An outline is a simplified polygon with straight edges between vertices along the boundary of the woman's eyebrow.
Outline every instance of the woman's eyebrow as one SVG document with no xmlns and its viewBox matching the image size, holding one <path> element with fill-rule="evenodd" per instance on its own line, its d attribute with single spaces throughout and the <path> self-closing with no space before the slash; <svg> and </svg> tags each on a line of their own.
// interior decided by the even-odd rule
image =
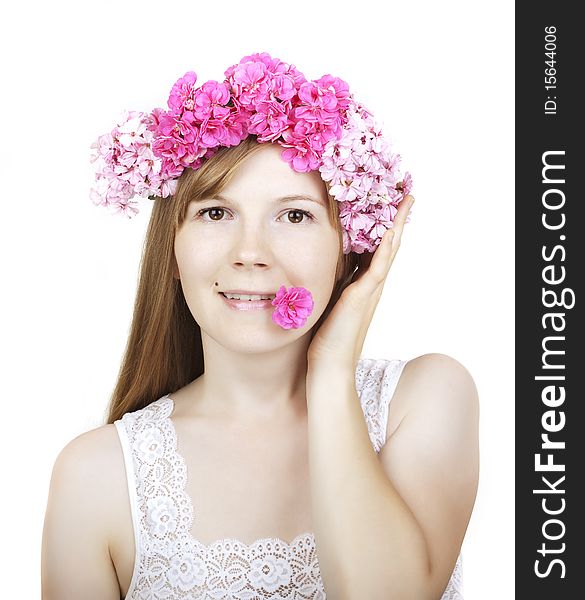
<svg viewBox="0 0 585 600">
<path fill-rule="evenodd" d="M 275 199 L 275 202 L 282 203 L 286 202 L 304 200 L 313 202 L 318 204 L 323 205 L 322 201 L 311 196 L 306 194 L 293 194 L 291 195 L 286 195 Z M 234 202 L 228 198 L 220 194 L 216 194 L 209 198 L 203 198 L 195 200 L 197 202 L 201 202 L 211 200 L 219 200 L 224 202 L 228 204 L 234 204 Z"/>
</svg>

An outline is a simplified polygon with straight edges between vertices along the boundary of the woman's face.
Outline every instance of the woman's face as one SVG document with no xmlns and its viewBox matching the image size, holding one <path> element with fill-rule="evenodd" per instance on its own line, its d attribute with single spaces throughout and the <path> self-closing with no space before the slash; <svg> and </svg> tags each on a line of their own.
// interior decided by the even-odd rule
<svg viewBox="0 0 585 600">
<path fill-rule="evenodd" d="M 327 306 L 333 290 L 340 247 L 337 230 L 329 221 L 325 186 L 318 172 L 296 173 L 281 157 L 281 146 L 267 143 L 242 163 L 218 198 L 206 198 L 191 202 L 187 209 L 185 219 L 175 237 L 174 250 L 184 296 L 192 314 L 203 332 L 224 346 L 243 351 L 265 351 L 300 337 L 309 332 Z M 281 285 L 307 288 L 313 296 L 314 308 L 305 325 L 298 329 L 284 330 L 272 321 L 273 306 L 267 301 L 264 308 L 251 310 L 237 309 L 219 293 L 240 290 L 275 295 Z M 293 194 L 302 198 L 282 199 Z"/>
</svg>

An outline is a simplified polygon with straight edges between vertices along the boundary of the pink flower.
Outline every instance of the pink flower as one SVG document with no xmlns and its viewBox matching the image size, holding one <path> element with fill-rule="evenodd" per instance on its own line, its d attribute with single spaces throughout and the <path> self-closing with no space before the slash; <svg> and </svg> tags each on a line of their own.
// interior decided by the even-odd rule
<svg viewBox="0 0 585 600">
<path fill-rule="evenodd" d="M 324 75 L 315 82 L 321 87 L 333 91 L 337 99 L 339 110 L 346 111 L 350 104 L 350 98 L 349 85 L 342 79 L 328 75 Z"/>
<path fill-rule="evenodd" d="M 94 152 L 91 160 L 96 163 L 95 184 L 90 191 L 90 197 L 94 204 L 112 208 L 115 212 L 124 214 L 130 218 L 138 212 L 137 203 L 132 199 L 136 196 L 163 196 L 170 189 L 165 178 L 161 176 L 162 162 L 153 152 L 153 143 L 152 118 L 149 114 L 138 111 L 123 111 L 115 128 L 109 133 L 99 137 L 91 147 Z"/>
<path fill-rule="evenodd" d="M 259 143 L 276 140 L 288 126 L 288 116 L 281 103 L 275 102 L 262 102 L 257 105 L 255 114 L 250 118 L 249 127 L 249 132 L 258 136 L 257 138 Z"/>
<path fill-rule="evenodd" d="M 405 196 L 409 194 L 412 188 L 412 177 L 410 173 L 406 172 L 404 177 L 402 181 L 396 184 L 396 190 L 401 193 L 401 199 L 405 197 Z"/>
<path fill-rule="evenodd" d="M 274 97 L 284 102 L 289 101 L 294 97 L 297 91 L 293 77 L 287 74 L 275 74 L 271 82 L 271 92 Z"/>
<path fill-rule="evenodd" d="M 191 71 L 188 72 L 173 85 L 168 100 L 168 106 L 175 114 L 179 114 L 183 109 L 192 110 L 193 106 L 193 95 L 195 88 L 195 84 L 197 80 L 197 76 L 195 72 Z"/>
<path fill-rule="evenodd" d="M 312 313 L 314 306 L 314 302 L 310 291 L 302 287 L 292 287 L 287 290 L 283 284 L 278 291 L 272 305 L 276 307 L 272 315 L 273 322 L 285 329 L 298 328 L 304 326 L 308 317 Z"/>
<path fill-rule="evenodd" d="M 219 83 L 215 81 L 208 81 L 201 86 L 194 94 L 195 105 L 193 111 L 194 116 L 201 121 L 208 119 L 216 119 L 220 120 L 224 119 L 229 115 L 230 111 L 225 105 L 229 102 L 230 98 L 229 86 L 225 83 Z"/>
<path fill-rule="evenodd" d="M 374 241 L 382 238 L 386 230 L 392 228 L 394 219 L 398 211 L 396 207 L 391 204 L 385 204 L 380 208 L 374 208 L 374 224 L 368 233 L 370 238 Z"/>
<path fill-rule="evenodd" d="M 263 52 L 246 56 L 225 71 L 225 81 L 210 80 L 197 87 L 196 73 L 190 70 L 174 84 L 168 99 L 168 111 L 156 107 L 149 113 L 127 112 L 112 131 L 100 137 L 91 147 L 95 152 L 91 159 L 96 165 L 96 183 L 90 194 L 94 203 L 115 208 L 129 216 L 137 212 L 133 197 L 166 197 L 174 193 L 178 179 L 185 168 L 197 169 L 221 147 L 235 146 L 250 135 L 254 135 L 259 143 L 278 143 L 283 149 L 281 157 L 296 172 L 319 171 L 331 194 L 340 204 L 339 211 L 343 232 L 343 252 L 374 252 L 387 228 L 392 225 L 399 204 L 412 189 L 412 175 L 401 172 L 400 155 L 393 153 L 380 125 L 365 105 L 355 100 L 346 81 L 328 74 L 310 81 L 294 66 Z M 294 322 L 286 311 L 287 323 Z"/>
<path fill-rule="evenodd" d="M 299 99 L 302 103 L 295 109 L 295 116 L 299 119 L 303 119 L 325 125 L 330 125 L 342 120 L 339 114 L 338 101 L 334 92 L 330 89 L 320 87 L 317 82 L 311 81 L 302 84 L 298 92 Z"/>
<path fill-rule="evenodd" d="M 309 172 L 317 169 L 320 165 L 320 158 L 310 147 L 308 148 L 302 145 L 290 148 L 286 148 L 282 153 L 281 156 L 296 172 Z"/>
<path fill-rule="evenodd" d="M 241 62 L 236 68 L 231 79 L 231 82 L 238 96 L 240 103 L 244 106 L 253 106 L 266 98 L 269 90 L 269 81 L 266 75 L 267 71 L 266 66 L 261 62 Z"/>
<path fill-rule="evenodd" d="M 349 201 L 341 201 L 339 207 L 339 217 L 341 222 L 345 229 L 356 232 L 364 230 L 369 231 L 372 227 L 374 223 L 371 213 L 365 212 L 358 209 L 355 204 Z"/>
</svg>

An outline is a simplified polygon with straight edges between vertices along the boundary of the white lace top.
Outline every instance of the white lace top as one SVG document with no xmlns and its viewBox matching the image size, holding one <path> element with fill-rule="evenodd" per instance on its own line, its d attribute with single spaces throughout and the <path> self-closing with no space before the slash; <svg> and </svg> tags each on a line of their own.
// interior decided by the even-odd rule
<svg viewBox="0 0 585 600">
<path fill-rule="evenodd" d="M 325 600 L 326 596 L 320 573 L 314 537 L 312 532 L 302 533 L 289 543 L 277 538 L 258 539 L 249 545 L 235 539 L 222 539 L 205 546 L 191 536 L 194 507 L 186 492 L 187 474 L 185 459 L 177 453 L 177 435 L 170 417 L 174 403 L 167 394 L 144 408 L 124 415 L 115 424 L 123 449 L 136 545 L 135 565 L 126 600 L 212 599 L 217 600 Z M 406 361 L 361 359 L 356 370 L 356 385 L 373 447 L 377 453 L 385 443 L 389 404 Z M 461 600 L 461 556 L 441 600 Z"/>
</svg>

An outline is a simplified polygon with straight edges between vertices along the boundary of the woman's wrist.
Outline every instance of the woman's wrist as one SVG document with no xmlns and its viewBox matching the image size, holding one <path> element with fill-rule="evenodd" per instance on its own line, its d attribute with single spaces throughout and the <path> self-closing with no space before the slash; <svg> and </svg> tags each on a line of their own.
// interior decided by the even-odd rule
<svg viewBox="0 0 585 600">
<path fill-rule="evenodd" d="M 336 361 L 320 361 L 318 364 L 309 362 L 307 371 L 306 386 L 307 401 L 320 397 L 331 399 L 333 397 L 337 398 L 344 395 L 350 395 L 355 393 L 355 366 L 347 362 Z"/>
</svg>

